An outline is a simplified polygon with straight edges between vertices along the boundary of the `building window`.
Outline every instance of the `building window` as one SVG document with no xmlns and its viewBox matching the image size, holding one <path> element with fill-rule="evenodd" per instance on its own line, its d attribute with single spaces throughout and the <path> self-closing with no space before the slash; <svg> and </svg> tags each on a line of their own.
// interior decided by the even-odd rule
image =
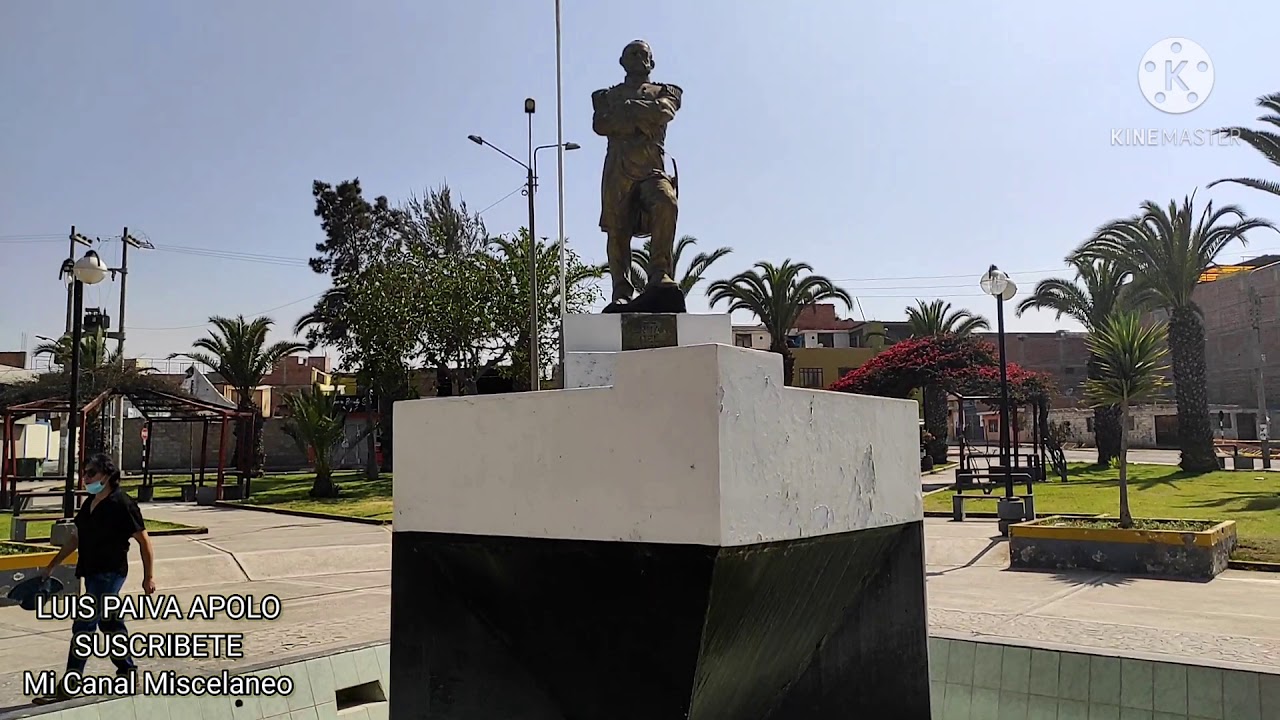
<svg viewBox="0 0 1280 720">
<path fill-rule="evenodd" d="M 793 335 L 787 336 L 786 341 L 788 348 L 805 348 L 804 337 L 801 333 L 797 335 Z"/>
<path fill-rule="evenodd" d="M 835 348 L 834 333 L 818 333 L 817 338 L 818 347 L 829 348 Z"/>
<path fill-rule="evenodd" d="M 1131 413 L 1128 417 L 1128 430 L 1132 431 L 1136 430 L 1136 419 Z"/>
<path fill-rule="evenodd" d="M 1086 417 L 1086 431 L 1090 433 L 1094 432 L 1094 417 Z"/>
<path fill-rule="evenodd" d="M 740 347 L 749 348 L 753 347 L 752 340 L 752 335 L 749 333 L 736 333 L 734 339 L 735 345 Z"/>
<path fill-rule="evenodd" d="M 1218 418 L 1221 429 L 1233 429 L 1233 420 L 1232 415 L 1219 410 L 1218 414 Z"/>
<path fill-rule="evenodd" d="M 849 347 L 854 348 L 862 348 L 862 335 L 858 332 L 854 331 L 849 333 Z"/>
<path fill-rule="evenodd" d="M 807 388 L 815 388 L 820 389 L 824 387 L 823 378 L 823 368 L 798 368 L 799 378 L 799 386 Z"/>
</svg>

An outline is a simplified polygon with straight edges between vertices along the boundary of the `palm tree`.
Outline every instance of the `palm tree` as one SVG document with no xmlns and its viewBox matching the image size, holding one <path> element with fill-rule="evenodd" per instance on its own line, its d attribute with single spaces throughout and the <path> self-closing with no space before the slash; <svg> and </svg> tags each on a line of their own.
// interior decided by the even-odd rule
<svg viewBox="0 0 1280 720">
<path fill-rule="evenodd" d="M 1018 316 L 1032 309 L 1054 311 L 1056 321 L 1066 316 L 1077 321 L 1089 331 L 1099 328 L 1114 312 L 1124 309 L 1139 309 L 1141 298 L 1135 293 L 1128 273 L 1111 260 L 1073 256 L 1066 259 L 1076 272 L 1076 281 L 1059 278 L 1048 278 L 1038 282 L 1032 294 L 1018 304 L 1016 312 Z M 1094 426 L 1097 451 L 1097 466 L 1106 468 L 1119 454 L 1120 430 L 1119 408 L 1108 406 L 1094 407 Z M 1097 358 L 1091 354 L 1088 363 L 1088 378 L 1098 378 Z"/>
<path fill-rule="evenodd" d="M 733 251 L 730 247 L 719 247 L 709 253 L 699 253 L 694 256 L 678 281 L 681 291 L 687 296 L 703 279 L 710 266 Z M 647 285 L 647 273 L 651 257 L 651 239 L 645 241 L 643 248 L 632 251 L 631 282 L 638 291 Z M 685 251 L 695 246 L 698 241 L 693 235 L 683 235 L 674 246 L 672 261 L 673 275 L 678 275 L 682 256 Z"/>
<path fill-rule="evenodd" d="M 1265 157 L 1273 165 L 1280 166 L 1280 134 L 1266 130 L 1254 130 L 1243 127 L 1228 127 L 1217 130 L 1218 134 L 1242 139 Z M 1256 104 L 1270 112 L 1259 117 L 1258 120 L 1280 128 L 1280 93 L 1273 93 L 1257 99 Z M 1211 188 L 1220 183 L 1234 183 L 1261 190 L 1276 195 L 1280 195 L 1280 184 L 1274 181 L 1245 178 L 1228 178 L 1215 181 L 1207 186 Z"/>
<path fill-rule="evenodd" d="M 1244 233 L 1255 228 L 1275 228 L 1268 220 L 1247 217 L 1239 207 L 1230 205 L 1215 209 L 1210 201 L 1197 219 L 1194 212 L 1194 194 L 1184 199 L 1181 206 L 1172 200 L 1166 210 L 1151 201 L 1143 202 L 1141 214 L 1105 225 L 1074 253 L 1078 257 L 1112 260 L 1120 270 L 1133 275 L 1134 290 L 1151 296 L 1152 302 L 1168 312 L 1168 340 L 1171 353 L 1183 471 L 1208 472 L 1217 468 L 1209 419 L 1206 388 L 1205 333 L 1201 309 L 1192 298 L 1201 274 L 1211 267 L 1226 245 L 1235 240 L 1245 243 Z"/>
<path fill-rule="evenodd" d="M 88 370 L 115 363 L 117 359 L 114 352 L 109 350 L 106 337 L 101 334 L 87 334 L 82 336 L 80 362 L 82 369 Z M 67 334 L 55 341 L 42 343 L 33 350 L 33 356 L 50 355 L 53 363 L 69 369 L 71 356 L 71 335 Z"/>
<path fill-rule="evenodd" d="M 1094 405 L 1119 407 L 1120 417 L 1119 474 L 1120 506 L 1120 527 L 1131 528 L 1133 521 L 1129 505 L 1127 480 L 1128 414 L 1130 404 L 1151 400 L 1164 385 L 1166 332 L 1163 325 L 1144 326 L 1136 312 L 1118 312 L 1091 330 L 1088 340 L 1089 351 L 1098 359 L 1099 373 L 1086 381 L 1085 395 Z"/>
<path fill-rule="evenodd" d="M 989 328 L 989 323 L 985 318 L 966 309 L 951 311 L 951 304 L 939 299 L 926 303 L 922 300 L 917 300 L 917 305 L 906 309 L 907 319 L 911 333 L 916 337 L 937 337 L 950 334 L 969 335 L 977 331 Z"/>
<path fill-rule="evenodd" d="M 313 345 L 322 344 L 333 344 L 345 337 L 347 330 L 340 317 L 342 309 L 346 303 L 347 293 L 345 287 L 335 285 L 326 290 L 317 301 L 314 307 L 297 320 L 293 328 L 295 335 L 302 336 L 309 336 Z"/>
<path fill-rule="evenodd" d="M 307 345 L 293 341 L 280 341 L 267 346 L 267 336 L 273 324 L 272 320 L 265 316 L 247 320 L 242 314 L 234 318 L 215 316 L 208 319 L 214 327 L 207 336 L 193 342 L 194 353 L 175 353 L 169 357 L 183 356 L 214 369 L 236 391 L 238 409 L 252 413 L 254 420 L 249 439 L 254 450 L 249 471 L 252 476 L 259 476 L 265 460 L 261 429 L 263 423 L 261 410 L 254 399 L 253 391 L 284 357 L 308 350 Z M 237 428 L 238 443 L 240 433 Z"/>
<path fill-rule="evenodd" d="M 969 335 L 978 330 L 990 328 L 987 319 L 966 309 L 951 311 L 951 304 L 939 299 L 928 303 L 919 299 L 916 306 L 906 308 L 907 318 L 911 334 L 916 337 L 938 337 L 946 335 Z M 945 387 L 931 383 L 922 389 L 925 424 L 925 429 L 932 438 L 928 445 L 928 452 L 935 463 L 945 463 L 947 458 L 948 414 L 948 403 Z"/>
<path fill-rule="evenodd" d="M 748 311 L 755 315 L 765 327 L 770 336 L 770 351 L 783 355 L 785 385 L 792 385 L 795 358 L 787 342 L 787 338 L 801 312 L 814 304 L 827 300 L 840 300 L 849 308 L 853 303 L 849 293 L 824 276 L 810 274 L 802 277 L 802 273 L 812 273 L 812 265 L 787 259 L 778 265 L 765 261 L 758 262 L 752 268 L 730 278 L 713 282 L 708 288 L 709 304 L 713 307 L 723 301 L 729 303 L 729 312 Z"/>
<path fill-rule="evenodd" d="M 330 498 L 339 496 L 338 487 L 332 481 L 332 454 L 345 438 L 345 414 L 338 410 L 334 394 L 321 392 L 319 388 L 312 389 L 286 395 L 285 401 L 290 415 L 283 428 L 298 444 L 299 448 L 311 455 L 315 474 L 310 496 L 314 498 Z"/>
</svg>

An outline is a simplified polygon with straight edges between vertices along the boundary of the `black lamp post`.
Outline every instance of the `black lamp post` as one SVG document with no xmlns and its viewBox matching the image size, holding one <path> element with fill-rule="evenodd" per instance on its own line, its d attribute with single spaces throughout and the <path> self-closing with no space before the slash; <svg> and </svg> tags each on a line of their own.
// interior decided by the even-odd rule
<svg viewBox="0 0 1280 720">
<path fill-rule="evenodd" d="M 83 333 L 83 288 L 85 284 L 97 284 L 105 278 L 109 271 L 107 267 L 93 250 L 89 250 L 80 260 L 74 262 L 69 258 L 63 262 L 59 276 L 72 286 L 73 306 L 70 353 L 69 418 L 67 432 L 67 443 L 66 476 L 63 503 L 63 523 L 75 515 L 75 490 L 77 479 L 78 444 L 77 439 L 80 418 L 79 405 L 79 388 Z"/>
<path fill-rule="evenodd" d="M 524 106 L 524 110 L 528 117 L 528 162 L 522 161 L 489 142 L 479 135 L 469 135 L 468 139 L 477 144 L 487 146 L 519 165 L 526 170 L 526 186 L 523 192 L 528 198 L 529 261 L 530 325 L 530 374 L 531 390 L 538 390 L 540 386 L 539 359 L 538 293 L 536 260 L 537 245 L 535 229 L 535 208 L 534 195 L 537 185 L 537 151 L 562 147 L 560 144 L 533 146 L 532 118 L 537 106 L 533 98 L 526 98 Z M 581 148 L 577 143 L 569 142 L 563 144 L 563 150 L 575 150 Z"/>
<path fill-rule="evenodd" d="M 983 292 L 996 298 L 997 310 L 997 335 L 1001 398 L 999 412 L 1000 434 L 1000 460 L 1005 478 L 1005 497 L 1000 500 L 999 516 L 1002 531 L 1007 530 L 1006 520 L 1024 518 L 1023 502 L 1014 497 L 1013 471 L 1010 455 L 1011 445 L 1009 392 L 1008 385 L 1005 332 L 1003 306 L 1005 302 L 1012 299 L 1017 294 L 1017 286 L 1009 276 L 993 264 L 980 280 L 980 286 Z"/>
</svg>

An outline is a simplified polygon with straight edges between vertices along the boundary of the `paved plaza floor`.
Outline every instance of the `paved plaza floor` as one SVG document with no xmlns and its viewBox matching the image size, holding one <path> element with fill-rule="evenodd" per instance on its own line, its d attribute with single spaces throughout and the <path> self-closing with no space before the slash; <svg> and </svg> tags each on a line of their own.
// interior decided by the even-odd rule
<svg viewBox="0 0 1280 720">
<path fill-rule="evenodd" d="M 1224 664 L 1280 672 L 1280 575 L 1229 571 L 1208 584 L 1126 578 L 1096 573 L 1036 573 L 1007 571 L 1007 550 L 992 521 L 926 520 L 928 590 L 931 632 L 952 637 L 977 637 L 1070 650 L 1119 651 L 1133 656 Z M 130 630 L 245 633 L 245 659 L 238 661 L 144 661 L 149 669 L 171 668 L 190 673 L 280 661 L 350 645 L 387 640 L 389 630 L 390 528 L 298 518 L 256 512 L 177 505 L 150 505 L 144 512 L 154 518 L 209 527 L 208 535 L 155 538 L 159 591 L 176 594 L 185 602 L 195 594 L 275 594 L 283 600 L 283 615 L 276 621 L 136 622 Z M 68 622 L 37 621 L 34 614 L 10 606 L 0 609 L 0 712 L 25 705 L 21 671 L 62 668 L 70 635 Z M 142 571 L 135 560 L 128 588 L 136 593 Z M 110 670 L 106 660 L 93 660 L 89 669 Z"/>
</svg>

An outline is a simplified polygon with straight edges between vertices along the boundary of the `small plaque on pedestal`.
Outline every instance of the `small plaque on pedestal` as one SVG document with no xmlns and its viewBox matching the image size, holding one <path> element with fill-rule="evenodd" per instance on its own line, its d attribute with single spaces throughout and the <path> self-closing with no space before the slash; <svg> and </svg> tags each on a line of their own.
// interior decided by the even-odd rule
<svg viewBox="0 0 1280 720">
<path fill-rule="evenodd" d="M 678 346 L 677 316 L 673 314 L 622 314 L 621 319 L 621 338 L 623 351 Z"/>
</svg>

